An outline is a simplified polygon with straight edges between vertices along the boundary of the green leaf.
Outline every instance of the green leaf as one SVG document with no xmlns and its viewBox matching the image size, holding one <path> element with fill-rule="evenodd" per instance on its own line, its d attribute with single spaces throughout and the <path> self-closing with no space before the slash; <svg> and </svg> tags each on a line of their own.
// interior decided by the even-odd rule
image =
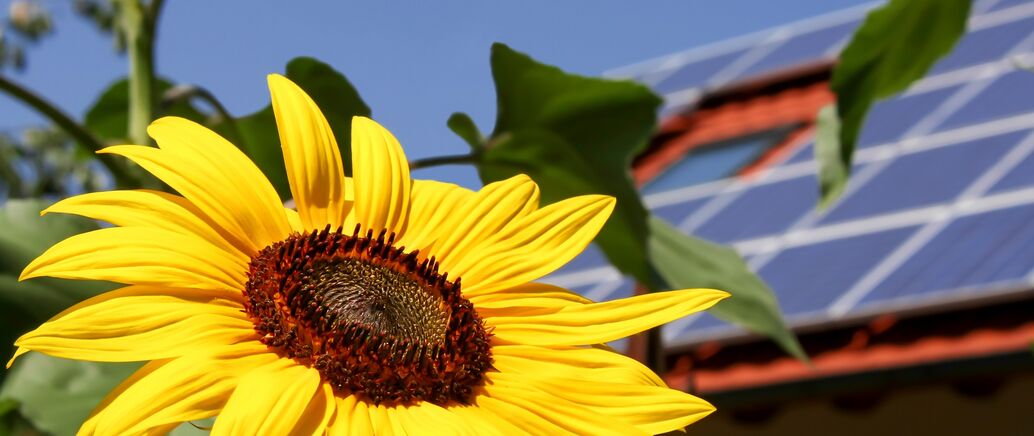
<svg viewBox="0 0 1034 436">
<path fill-rule="evenodd" d="M 732 249 L 683 234 L 669 224 L 656 217 L 651 217 L 650 223 L 651 235 L 649 242 L 650 255 L 658 272 L 672 288 L 713 288 L 727 291 L 733 296 L 720 302 L 709 311 L 720 319 L 740 325 L 756 333 L 770 337 L 787 352 L 798 359 L 808 361 L 807 356 L 794 335 L 782 319 L 776 298 L 766 284 L 750 271 L 740 256 Z"/>
<path fill-rule="evenodd" d="M 878 100 L 903 91 L 913 82 L 923 77 L 939 58 L 947 54 L 965 31 L 970 5 L 967 0 L 892 0 L 885 5 L 871 12 L 840 56 L 839 62 L 833 72 L 831 87 L 837 98 L 837 109 L 840 122 L 839 144 L 829 143 L 834 137 L 819 137 L 817 148 L 840 151 L 836 153 L 818 154 L 823 204 L 830 204 L 842 191 L 851 167 L 851 160 L 858 136 L 870 107 Z M 831 123 L 829 118 L 819 122 Z"/>
<path fill-rule="evenodd" d="M 568 74 L 555 67 L 540 63 L 501 44 L 492 47 L 491 65 L 498 98 L 498 114 L 490 145 L 481 156 L 479 170 L 482 180 L 487 183 L 525 172 L 540 184 L 542 201 L 549 203 L 574 196 L 593 193 L 611 195 L 617 198 L 617 207 L 596 241 L 615 266 L 645 284 L 654 284 L 656 280 L 646 257 L 647 213 L 633 184 L 629 168 L 633 158 L 649 141 L 656 124 L 656 111 L 662 101 L 645 87 L 628 81 L 613 81 Z"/>
<path fill-rule="evenodd" d="M 5 229 L 0 234 L 0 252 L 5 253 L 0 258 L 0 342 L 0 352 L 9 355 L 13 352 L 14 339 L 45 321 L 58 312 L 84 299 L 112 288 L 113 284 L 102 282 L 78 281 L 44 278 L 20 282 L 17 278 L 24 267 L 53 244 L 69 236 L 98 228 L 94 221 L 69 215 L 53 214 L 41 217 L 38 213 L 49 204 L 41 200 L 10 200 L 0 208 L 0 228 Z"/>
<path fill-rule="evenodd" d="M 447 122 L 447 126 L 470 146 L 472 150 L 479 151 L 484 147 L 485 139 L 471 118 L 467 114 L 460 112 L 456 112 L 451 115 Z"/>
<path fill-rule="evenodd" d="M 840 121 L 837 116 L 835 104 L 830 104 L 821 109 L 818 115 L 815 150 L 816 158 L 821 166 L 819 173 L 820 188 L 823 195 L 820 201 L 820 208 L 825 208 L 838 198 L 846 187 L 850 168 L 843 165 L 839 138 L 841 126 Z"/>
<path fill-rule="evenodd" d="M 286 68 L 286 76 L 308 93 L 320 108 L 334 132 L 345 166 L 345 171 L 350 174 L 350 129 L 352 116 L 369 116 L 371 111 L 345 76 L 326 64 L 311 57 L 298 57 L 289 62 Z M 254 113 L 238 119 L 236 123 L 238 132 L 231 132 L 226 122 L 216 130 L 233 141 L 253 160 L 270 180 L 282 198 L 287 199 L 291 196 L 272 107 L 268 106 Z"/>
<path fill-rule="evenodd" d="M 61 359 L 38 353 L 30 353 L 18 359 L 0 390 L 0 399 L 16 400 L 19 404 L 19 412 L 36 427 L 51 434 L 64 435 L 73 435 L 104 396 L 139 367 L 140 363 L 101 363 Z"/>
<path fill-rule="evenodd" d="M 17 400 L 9 399 L 0 399 L 0 435 L 10 435 L 27 436 L 44 435 L 44 433 L 35 428 L 19 411 L 20 404 Z"/>
</svg>

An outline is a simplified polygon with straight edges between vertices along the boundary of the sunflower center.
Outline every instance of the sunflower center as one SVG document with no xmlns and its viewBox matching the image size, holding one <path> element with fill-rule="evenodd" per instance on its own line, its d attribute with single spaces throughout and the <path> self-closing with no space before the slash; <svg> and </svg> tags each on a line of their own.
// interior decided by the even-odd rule
<svg viewBox="0 0 1034 436">
<path fill-rule="evenodd" d="M 429 401 L 442 405 L 452 402 L 469 403 L 475 390 L 492 364 L 488 333 L 469 301 L 461 296 L 459 280 L 449 281 L 446 274 L 439 274 L 435 261 L 393 246 L 393 237 L 351 234 L 328 229 L 295 235 L 265 248 L 251 260 L 245 307 L 264 343 L 279 353 L 315 368 L 337 390 L 345 394 L 355 394 L 375 403 Z"/>
</svg>

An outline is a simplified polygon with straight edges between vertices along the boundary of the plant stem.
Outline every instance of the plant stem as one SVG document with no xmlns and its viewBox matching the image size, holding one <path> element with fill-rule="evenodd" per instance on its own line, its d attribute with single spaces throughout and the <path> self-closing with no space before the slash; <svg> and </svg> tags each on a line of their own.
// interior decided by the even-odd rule
<svg viewBox="0 0 1034 436">
<path fill-rule="evenodd" d="M 128 135 L 130 140 L 137 144 L 144 145 L 150 143 L 146 130 L 148 124 L 152 121 L 155 97 L 153 51 L 153 23 L 157 17 L 148 17 L 147 13 L 139 0 L 119 0 L 119 11 L 121 28 L 126 39 L 129 58 L 129 84 Z"/>
<path fill-rule="evenodd" d="M 430 167 L 444 165 L 454 164 L 473 163 L 477 162 L 478 158 L 477 154 L 462 154 L 460 155 L 453 155 L 437 156 L 410 161 L 410 169 L 413 170 Z"/>
<path fill-rule="evenodd" d="M 90 132 L 54 105 L 35 93 L 0 75 L 0 89 L 16 99 L 28 105 L 43 115 L 64 131 L 78 143 L 95 152 L 106 146 Z M 133 180 L 125 170 L 121 163 L 115 160 L 113 155 L 101 154 L 96 156 L 101 163 L 105 165 L 115 179 L 117 186 L 129 186 Z"/>
</svg>

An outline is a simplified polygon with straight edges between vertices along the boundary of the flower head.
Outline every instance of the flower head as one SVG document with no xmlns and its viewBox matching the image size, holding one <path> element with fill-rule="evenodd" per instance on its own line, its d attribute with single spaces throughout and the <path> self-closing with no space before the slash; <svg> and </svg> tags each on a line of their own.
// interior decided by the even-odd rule
<svg viewBox="0 0 1034 436">
<path fill-rule="evenodd" d="M 179 118 L 160 118 L 147 130 L 160 147 L 116 146 L 102 151 L 126 157 L 161 179 L 180 195 L 144 190 L 91 193 L 60 201 L 43 212 L 75 213 L 117 226 L 77 235 L 58 243 L 26 267 L 21 279 L 43 276 L 112 281 L 129 285 L 79 303 L 18 339 L 16 357 L 31 350 L 66 358 L 100 361 L 150 361 L 106 397 L 82 427 L 81 434 L 162 433 L 186 421 L 217 416 L 214 434 L 371 434 L 660 433 L 682 428 L 714 410 L 697 397 L 667 388 L 658 376 L 633 360 L 598 346 L 711 306 L 728 294 L 712 290 L 682 290 L 596 304 L 564 289 L 532 282 L 572 260 L 595 236 L 615 206 L 613 197 L 584 195 L 539 208 L 537 185 L 525 175 L 490 184 L 475 192 L 448 183 L 410 179 L 407 160 L 394 136 L 374 121 L 357 116 L 351 127 L 352 176 L 348 178 L 332 131 L 312 99 L 286 78 L 272 75 L 269 84 L 295 209 L 285 208 L 261 171 L 233 145 L 201 125 Z"/>
</svg>

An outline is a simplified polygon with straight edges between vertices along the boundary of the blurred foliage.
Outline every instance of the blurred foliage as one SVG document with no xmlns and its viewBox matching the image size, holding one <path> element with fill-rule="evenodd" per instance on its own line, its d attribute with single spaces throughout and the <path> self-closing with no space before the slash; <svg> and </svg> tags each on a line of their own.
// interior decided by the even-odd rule
<svg viewBox="0 0 1034 436">
<path fill-rule="evenodd" d="M 830 87 L 837 97 L 836 118 L 820 116 L 820 129 L 838 132 L 834 135 L 821 135 L 817 140 L 820 190 L 822 195 L 821 204 L 825 207 L 838 198 L 845 188 L 857 139 L 869 110 L 875 102 L 903 91 L 913 82 L 923 77 L 936 61 L 950 52 L 958 39 L 965 33 L 971 0 L 892 0 L 885 5 L 870 12 L 839 57 L 839 61 L 833 72 Z"/>
<path fill-rule="evenodd" d="M 138 363 L 115 363 L 99 364 L 91 362 L 61 359 L 38 353 L 30 353 L 21 357 L 10 371 L 0 391 L 0 401 L 17 400 L 19 413 L 27 419 L 38 429 L 56 435 L 74 435 L 81 424 L 104 396 L 142 365 Z"/>
<path fill-rule="evenodd" d="M 672 288 L 704 287 L 728 290 L 734 296 L 718 303 L 709 312 L 721 319 L 744 327 L 754 332 L 768 336 L 789 354 L 803 361 L 808 361 L 807 355 L 780 315 L 779 305 L 773 293 L 759 277 L 751 272 L 739 254 L 730 248 L 686 235 L 658 217 L 651 217 L 649 224 L 650 234 L 648 241 L 649 253 L 657 270 Z"/>
<path fill-rule="evenodd" d="M 0 190 L 9 198 L 27 198 L 47 196 L 63 197 L 74 194 L 98 190 L 111 184 L 109 177 L 97 163 L 93 156 L 81 153 L 79 148 L 74 146 L 64 132 L 52 127 L 45 128 L 27 128 L 21 132 L 20 138 L 15 138 L 5 134 L 0 134 Z"/>
<path fill-rule="evenodd" d="M 0 70 L 9 66 L 20 70 L 26 66 L 26 48 L 52 32 L 52 24 L 49 12 L 39 2 L 24 0 L 14 0 L 9 5 L 6 19 L 0 29 Z"/>
</svg>

